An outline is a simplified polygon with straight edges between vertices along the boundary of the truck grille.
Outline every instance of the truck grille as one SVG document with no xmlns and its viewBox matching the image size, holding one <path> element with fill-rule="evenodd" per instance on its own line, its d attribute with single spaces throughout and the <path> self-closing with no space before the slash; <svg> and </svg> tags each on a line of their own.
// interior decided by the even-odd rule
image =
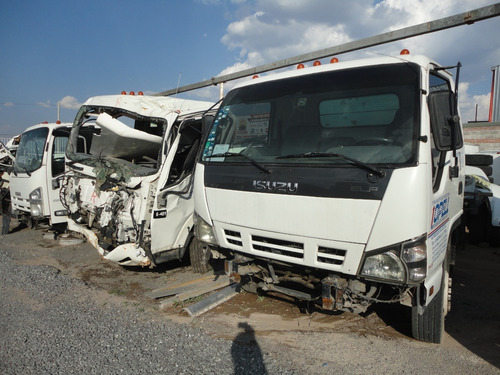
<svg viewBox="0 0 500 375">
<path fill-rule="evenodd" d="M 242 247 L 241 233 L 236 231 L 228 230 L 224 230 L 226 239 L 227 242 L 233 245 L 235 245 L 241 247 Z"/>
<path fill-rule="evenodd" d="M 302 259 L 304 254 L 304 245 L 303 243 L 287 241 L 283 240 L 266 237 L 251 235 L 251 241 L 252 247 L 254 250 L 266 252 L 290 257 Z"/>
<path fill-rule="evenodd" d="M 273 259 L 277 259 L 294 264 L 299 264 L 308 265 L 312 267 L 320 267 L 324 269 L 337 270 L 342 270 L 349 262 L 348 254 L 349 248 L 328 247 L 324 240 L 321 245 L 312 239 L 308 244 L 308 239 L 300 237 L 285 239 L 271 237 L 257 233 L 252 234 L 245 230 L 240 230 L 237 228 L 223 228 L 224 241 L 229 248 L 262 257 Z"/>
<path fill-rule="evenodd" d="M 323 247 L 319 246 L 318 249 L 317 261 L 321 263 L 325 263 L 335 265 L 343 265 L 346 253 L 346 250 Z"/>
<path fill-rule="evenodd" d="M 24 199 L 20 197 L 17 197 L 13 195 L 11 197 L 12 202 L 12 206 L 16 209 L 19 209 L 25 211 L 30 211 L 30 204 L 28 199 Z"/>
</svg>

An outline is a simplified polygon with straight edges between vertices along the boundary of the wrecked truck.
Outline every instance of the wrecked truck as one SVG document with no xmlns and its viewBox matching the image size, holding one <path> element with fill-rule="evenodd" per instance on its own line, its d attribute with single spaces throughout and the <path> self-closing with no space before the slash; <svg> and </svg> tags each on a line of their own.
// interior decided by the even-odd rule
<svg viewBox="0 0 500 375">
<path fill-rule="evenodd" d="M 14 162 L 15 158 L 15 156 L 9 148 L 1 142 L 0 143 L 0 171 L 10 171 Z"/>
<path fill-rule="evenodd" d="M 201 139 L 203 114 L 214 105 L 210 102 L 140 95 L 121 95 L 91 97 L 83 104 L 76 117 L 71 132 L 66 152 L 67 173 L 62 184 L 61 200 L 68 211 L 68 230 L 83 234 L 105 259 L 127 266 L 152 266 L 174 259 L 181 259 L 190 245 L 193 231 L 193 213 L 192 180 L 195 161 Z M 191 256 L 193 269 L 198 272 L 206 272 L 208 265 Z"/>
</svg>

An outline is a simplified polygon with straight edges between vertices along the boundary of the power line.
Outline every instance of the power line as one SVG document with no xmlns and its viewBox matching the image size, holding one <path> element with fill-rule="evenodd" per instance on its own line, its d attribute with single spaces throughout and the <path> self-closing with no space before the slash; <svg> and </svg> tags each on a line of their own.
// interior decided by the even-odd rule
<svg viewBox="0 0 500 375">
<path fill-rule="evenodd" d="M 476 22 L 499 16 L 500 14 L 500 3 L 472 10 L 444 18 L 384 33 L 370 37 L 336 46 L 305 54 L 300 55 L 282 60 L 222 76 L 212 77 L 211 79 L 165 91 L 153 94 L 157 96 L 166 96 L 189 91 L 205 87 L 214 86 L 221 83 L 238 79 L 273 70 L 292 66 L 296 64 L 341 54 L 409 38 L 464 25 L 470 25 Z"/>
</svg>

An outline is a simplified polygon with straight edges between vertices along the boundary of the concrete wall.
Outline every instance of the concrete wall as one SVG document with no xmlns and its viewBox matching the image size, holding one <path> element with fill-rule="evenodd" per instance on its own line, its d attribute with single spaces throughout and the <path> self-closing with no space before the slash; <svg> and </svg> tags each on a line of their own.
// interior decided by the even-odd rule
<svg viewBox="0 0 500 375">
<path fill-rule="evenodd" d="M 463 124 L 464 136 L 465 143 L 470 145 L 474 145 L 478 146 L 480 151 L 491 150 L 496 151 L 500 151 L 500 122 L 476 122 L 474 123 L 469 123 Z"/>
</svg>

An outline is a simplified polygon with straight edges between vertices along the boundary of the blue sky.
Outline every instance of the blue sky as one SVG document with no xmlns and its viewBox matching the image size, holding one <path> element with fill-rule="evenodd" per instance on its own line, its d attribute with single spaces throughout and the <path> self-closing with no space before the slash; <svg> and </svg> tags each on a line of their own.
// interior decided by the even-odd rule
<svg viewBox="0 0 500 375">
<path fill-rule="evenodd" d="M 57 103 L 60 102 L 60 120 L 72 122 L 79 105 L 92 95 L 119 94 L 122 90 L 152 93 L 175 88 L 179 80 L 181 85 L 197 82 L 214 76 L 337 45 L 369 36 L 459 13 L 495 3 L 488 0 L 342 0 L 89 0 L 84 1 L 28 0 L 0 0 L 0 137 L 14 136 L 35 123 L 57 120 Z M 461 87 L 462 116 L 465 121 L 474 120 L 475 104 L 479 107 L 478 118 L 486 120 L 491 86 L 491 67 L 500 64 L 500 41 L 489 36 L 500 31 L 500 17 L 474 24 L 341 56 L 343 60 L 379 54 L 398 54 L 402 48 L 409 48 L 413 54 L 425 54 L 448 66 L 462 60 Z M 186 97 L 217 100 L 218 90 L 202 90 L 182 95 Z"/>
</svg>

